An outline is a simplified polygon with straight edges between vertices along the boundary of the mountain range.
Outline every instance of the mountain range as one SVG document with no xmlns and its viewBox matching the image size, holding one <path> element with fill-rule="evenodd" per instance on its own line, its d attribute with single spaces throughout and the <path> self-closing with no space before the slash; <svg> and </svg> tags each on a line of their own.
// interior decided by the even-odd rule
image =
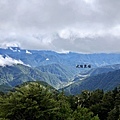
<svg viewBox="0 0 120 120">
<path fill-rule="evenodd" d="M 103 89 L 105 91 L 111 90 L 120 85 L 120 69 L 118 70 L 113 71 L 100 74 L 94 75 L 92 75 L 81 80 L 81 76 L 80 79 L 75 82 L 74 82 L 68 86 L 64 88 L 65 93 L 68 94 L 73 94 L 73 95 L 81 93 L 83 90 L 87 90 L 92 91 L 98 89 Z"/>
<path fill-rule="evenodd" d="M 0 49 L 0 55 L 3 55 L 5 57 L 6 55 L 12 58 L 17 60 L 21 60 L 24 64 L 27 64 L 31 66 L 31 67 L 35 67 L 43 65 L 54 64 L 56 63 L 71 67 L 75 68 L 76 70 L 75 66 L 78 64 L 91 64 L 92 68 L 95 67 L 97 67 L 109 65 L 120 64 L 120 54 L 118 53 L 102 53 L 84 54 L 71 52 L 67 53 L 58 53 L 53 51 L 41 50 L 30 50 L 22 49 L 18 47 L 9 47 L 5 49 L 1 48 Z"/>
<path fill-rule="evenodd" d="M 43 72 L 35 68 L 33 68 L 19 64 L 16 65 L 3 67 L 0 67 L 0 82 L 1 86 L 2 84 L 11 86 L 12 87 L 16 86 L 17 85 L 24 83 L 22 82 L 35 81 L 42 81 L 46 82 L 56 88 L 59 86 L 61 81 L 60 82 L 59 78 L 56 78 L 58 77 L 54 75 L 49 73 Z"/>
<path fill-rule="evenodd" d="M 43 81 L 49 84 L 54 87 L 54 88 L 59 89 L 63 88 L 66 93 L 71 94 L 76 94 L 80 92 L 85 89 L 92 90 L 96 89 L 98 88 L 107 90 L 112 89 L 112 88 L 120 83 L 119 77 L 120 61 L 120 54 L 118 53 L 102 53 L 84 54 L 71 52 L 67 53 L 58 53 L 53 51 L 39 50 L 30 50 L 22 49 L 18 47 L 10 47 L 6 48 L 0 48 L 0 87 L 1 89 L 10 88 L 28 81 Z M 79 68 L 75 67 L 78 65 L 91 65 L 91 68 Z M 111 82 L 109 82 L 108 78 L 109 78 Z M 106 82 L 108 83 L 110 84 L 106 84 Z"/>
</svg>

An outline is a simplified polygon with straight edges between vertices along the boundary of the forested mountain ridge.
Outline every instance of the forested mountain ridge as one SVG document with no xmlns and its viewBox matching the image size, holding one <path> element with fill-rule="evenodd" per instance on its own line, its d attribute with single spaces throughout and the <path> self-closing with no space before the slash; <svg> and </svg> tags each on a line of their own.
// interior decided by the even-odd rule
<svg viewBox="0 0 120 120">
<path fill-rule="evenodd" d="M 102 91 L 104 90 L 98 90 L 100 89 L 91 92 L 89 91 L 83 91 L 82 93 L 75 96 L 65 96 L 63 92 L 59 93 L 55 91 L 48 88 L 42 84 L 37 82 L 30 82 L 28 83 L 15 88 L 12 92 L 4 93 L 0 92 L 0 119 L 8 120 L 23 120 L 21 119 L 30 120 L 28 119 L 35 120 L 41 120 L 39 119 L 46 120 L 83 120 L 114 120 L 119 120 L 120 118 L 120 105 L 119 107 L 120 99 L 120 88 L 118 87 L 114 88 L 114 90 L 106 92 Z"/>
<path fill-rule="evenodd" d="M 0 67 L 0 85 L 7 85 L 11 87 L 13 87 L 17 85 L 19 85 L 25 82 L 30 81 L 44 81 L 53 86 L 54 87 L 60 86 L 61 82 L 60 83 L 59 77 L 58 79 L 55 75 L 48 73 L 43 72 L 37 69 L 26 66 L 20 64 L 16 65 L 3 67 Z"/>
<path fill-rule="evenodd" d="M 82 81 L 83 80 L 78 80 L 72 84 L 64 88 L 64 90 L 66 93 L 67 94 L 78 94 L 84 90 L 91 90 L 89 91 L 97 89 L 102 89 L 106 91 L 111 90 L 115 87 L 120 85 L 120 70 L 114 70 L 116 71 L 112 71 L 107 73 L 98 74 L 94 76 L 90 76 L 86 78 Z"/>
<path fill-rule="evenodd" d="M 75 75 L 73 81 L 74 82 L 83 80 L 87 78 L 87 77 L 94 76 L 101 74 L 110 72 L 115 71 L 120 69 L 120 64 L 115 64 L 113 65 L 102 66 L 100 67 L 92 68 L 89 70 L 80 71 L 80 73 Z"/>
<path fill-rule="evenodd" d="M 43 72 L 45 72 L 53 74 L 57 76 L 61 81 L 66 82 L 64 81 L 69 82 L 69 80 L 73 78 L 73 77 L 76 73 L 73 69 L 72 71 L 72 66 L 70 70 L 70 67 L 61 65 L 62 64 L 51 64 L 49 65 L 45 65 L 37 67 L 35 67 Z"/>
</svg>

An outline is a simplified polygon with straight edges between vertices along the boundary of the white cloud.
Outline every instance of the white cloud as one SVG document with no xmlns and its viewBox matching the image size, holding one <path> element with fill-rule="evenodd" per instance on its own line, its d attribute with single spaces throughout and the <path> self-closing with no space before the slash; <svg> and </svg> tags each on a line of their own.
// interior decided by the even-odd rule
<svg viewBox="0 0 120 120">
<path fill-rule="evenodd" d="M 30 51 L 26 50 L 26 54 L 32 54 Z"/>
<path fill-rule="evenodd" d="M 91 4 L 96 1 L 94 0 L 82 0 L 89 4 Z"/>
<path fill-rule="evenodd" d="M 16 47 L 20 47 L 20 43 L 15 41 L 11 41 L 13 42 L 6 41 L 3 39 L 5 42 L 1 43 L 0 46 L 0 47 L 5 49 L 9 47 Z M 11 38 L 12 37 L 8 38 L 11 39 Z M 11 48 L 11 49 L 12 49 L 13 48 Z"/>
<path fill-rule="evenodd" d="M 120 24 L 115 26 L 110 30 L 109 29 L 109 33 L 116 37 L 120 38 Z"/>
<path fill-rule="evenodd" d="M 17 60 L 10 58 L 12 57 L 7 56 L 4 58 L 1 54 L 0 56 L 0 66 L 4 66 L 3 67 L 7 65 L 10 66 L 18 64 L 22 64 L 25 65 L 21 60 Z"/>
<path fill-rule="evenodd" d="M 65 39 L 69 39 L 71 35 L 71 31 L 67 30 L 69 29 L 66 29 L 62 30 L 58 33 L 61 38 Z"/>
<path fill-rule="evenodd" d="M 67 54 L 71 51 L 65 50 L 61 49 L 63 50 L 57 51 L 57 53 L 62 54 Z"/>
<path fill-rule="evenodd" d="M 61 0 L 11 0 L 13 1 L 5 0 L 0 0 L 0 9 L 1 7 L 0 14 L 0 46 L 5 48 L 8 46 L 18 46 L 25 49 L 43 49 L 59 51 L 63 50 L 64 51 L 90 52 L 120 52 L 119 46 L 120 44 L 120 13 L 119 15 L 120 7 L 120 1 L 118 0 Z"/>
<path fill-rule="evenodd" d="M 49 61 L 49 58 L 46 58 L 46 61 Z"/>
</svg>

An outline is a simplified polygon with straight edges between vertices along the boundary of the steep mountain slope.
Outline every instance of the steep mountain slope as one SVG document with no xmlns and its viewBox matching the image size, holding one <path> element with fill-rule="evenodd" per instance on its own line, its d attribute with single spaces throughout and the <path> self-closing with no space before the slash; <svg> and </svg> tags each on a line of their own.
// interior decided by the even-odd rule
<svg viewBox="0 0 120 120">
<path fill-rule="evenodd" d="M 71 69 L 73 67 L 67 66 L 64 65 L 64 66 L 60 64 L 51 64 L 49 65 L 45 65 L 37 67 L 37 68 L 43 72 L 51 73 L 51 74 L 55 75 L 63 82 L 69 82 L 73 77 L 75 73 L 75 71 Z"/>
<path fill-rule="evenodd" d="M 93 76 L 104 73 L 107 73 L 111 71 L 111 72 L 117 70 L 119 70 L 120 68 L 120 64 L 116 64 L 114 65 L 109 65 L 95 68 L 89 69 L 91 70 L 82 71 L 74 77 L 73 82 L 83 80 L 88 77 Z"/>
<path fill-rule="evenodd" d="M 56 88 L 58 88 L 61 84 L 60 80 L 54 75 L 48 73 L 42 72 L 40 70 L 32 68 L 27 66 L 21 65 L 20 64 L 18 65 L 10 66 L 0 67 L 0 85 L 6 84 L 12 87 L 23 83 L 23 82 L 32 81 L 44 81 Z"/>
<path fill-rule="evenodd" d="M 120 64 L 114 64 L 116 65 L 112 65 L 104 66 L 92 69 L 89 71 L 88 71 L 91 76 L 104 73 L 107 73 L 111 71 L 119 70 L 120 68 Z"/>
<path fill-rule="evenodd" d="M 64 88 L 64 90 L 66 93 L 67 94 L 78 94 L 83 90 L 89 90 L 102 89 L 106 91 L 106 90 L 110 90 L 119 85 L 120 83 L 120 70 L 116 70 L 116 71 L 109 72 L 107 73 L 99 74 L 95 76 L 91 76 L 87 78 L 82 81 L 79 81 L 75 82 L 72 84 Z"/>
</svg>

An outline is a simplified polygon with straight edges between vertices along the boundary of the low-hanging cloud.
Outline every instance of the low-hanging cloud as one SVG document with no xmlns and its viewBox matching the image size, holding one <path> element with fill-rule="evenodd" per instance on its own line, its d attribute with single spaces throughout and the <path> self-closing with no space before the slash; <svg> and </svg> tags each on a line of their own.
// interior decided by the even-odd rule
<svg viewBox="0 0 120 120">
<path fill-rule="evenodd" d="M 18 64 L 24 64 L 21 60 L 17 60 L 13 59 L 12 58 L 8 56 L 4 57 L 1 55 L 0 56 L 0 66 L 1 66 L 5 67 L 6 65 L 10 66 Z"/>
<path fill-rule="evenodd" d="M 4 46 L 17 44 L 19 46 L 23 48 L 30 49 L 46 49 L 58 51 L 58 52 L 62 51 L 89 52 L 120 52 L 119 45 L 120 47 L 120 16 L 119 12 L 120 8 L 120 1 L 118 0 L 115 1 L 111 0 L 65 0 L 67 1 L 61 0 L 11 0 L 13 1 L 7 0 L 0 0 L 0 46 Z"/>
</svg>

